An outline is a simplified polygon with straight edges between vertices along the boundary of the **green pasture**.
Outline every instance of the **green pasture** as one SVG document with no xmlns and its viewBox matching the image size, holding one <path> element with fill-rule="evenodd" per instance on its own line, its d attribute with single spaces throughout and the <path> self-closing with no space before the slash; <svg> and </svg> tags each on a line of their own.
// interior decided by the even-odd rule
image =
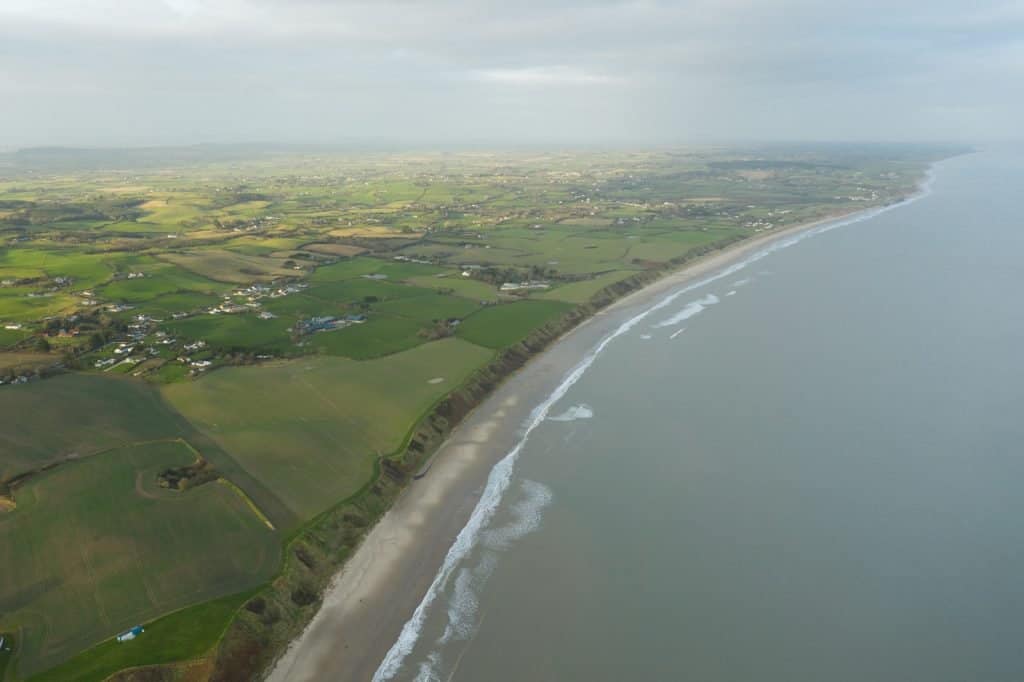
<svg viewBox="0 0 1024 682">
<path fill-rule="evenodd" d="M 592 278 L 561 285 L 537 295 L 537 299 L 556 300 L 577 304 L 587 302 L 598 292 L 604 288 L 634 274 L 632 271 L 614 271 L 596 276 Z"/>
<path fill-rule="evenodd" d="M 255 312 L 236 314 L 203 314 L 193 317 L 177 320 L 166 320 L 162 326 L 166 332 L 182 339 L 203 340 L 212 348 L 228 350 L 255 351 L 271 351 L 286 352 L 293 347 L 290 329 L 294 323 L 294 319 L 282 317 L 271 319 L 260 319 Z"/>
<path fill-rule="evenodd" d="M 21 635 L 18 660 L 18 673 L 31 676 L 123 630 L 179 608 L 252 587 L 268 579 L 277 568 L 280 555 L 278 534 L 267 528 L 235 490 L 214 482 L 180 493 L 159 489 L 155 477 L 164 467 L 185 465 L 195 460 L 192 450 L 177 442 L 160 442 L 115 450 L 64 465 L 36 477 L 15 490 L 16 508 L 0 516 L 0 554 L 5 557 L 4 580 L 0 582 L 0 629 L 18 628 Z"/>
<path fill-rule="evenodd" d="M 245 255 L 258 256 L 266 256 L 278 251 L 297 250 L 309 240 L 299 237 L 263 237 L 248 236 L 236 238 L 223 244 L 225 248 Z"/>
<path fill-rule="evenodd" d="M 424 324 L 428 324 L 435 320 L 463 319 L 481 307 L 478 302 L 456 296 L 444 294 L 428 293 L 424 295 L 387 301 L 375 305 L 373 310 L 391 315 L 398 315 Z"/>
<path fill-rule="evenodd" d="M 175 313 L 204 311 L 221 302 L 221 297 L 213 295 L 185 291 L 183 292 L 169 293 L 138 304 L 133 312 L 148 314 L 155 317 L 168 318 Z"/>
<path fill-rule="evenodd" d="M 0 320 L 7 322 L 27 322 L 39 320 L 45 317 L 62 313 L 74 307 L 78 303 L 78 298 L 64 291 L 46 294 L 40 297 L 31 297 L 27 295 L 35 289 L 27 287 L 14 287 L 10 288 L 0 288 Z"/>
<path fill-rule="evenodd" d="M 0 414 L 19 416 L 6 422 L 0 433 L 0 480 L 71 455 L 86 456 L 104 450 L 137 442 L 179 436 L 190 432 L 187 423 L 164 401 L 159 393 L 143 383 L 104 375 L 66 374 L 48 379 L 21 385 L 0 387 Z"/>
<path fill-rule="evenodd" d="M 251 255 L 213 248 L 207 248 L 184 251 L 176 251 L 160 254 L 162 259 L 206 278 L 221 282 L 246 284 L 256 281 L 267 281 L 280 277 L 292 277 L 301 273 L 283 265 L 285 259 L 277 259 L 263 256 Z"/>
<path fill-rule="evenodd" d="M 628 250 L 627 259 L 630 264 L 634 261 L 664 263 L 683 256 L 696 248 L 725 239 L 747 233 L 743 229 L 738 228 L 701 231 L 702 230 L 686 230 L 647 236 L 635 241 Z"/>
<path fill-rule="evenodd" d="M 79 248 L 43 248 L 21 247 L 0 249 L 0 280 L 39 277 L 53 278 L 61 276 L 73 278 L 72 286 L 75 290 L 95 286 L 109 279 L 113 273 L 117 263 L 124 256 L 119 254 L 88 253 Z"/>
<path fill-rule="evenodd" d="M 467 375 L 490 360 L 493 352 L 458 339 L 445 339 L 379 359 L 359 362 L 335 357 L 306 358 L 260 367 L 235 367 L 222 369 L 198 381 L 167 385 L 162 389 L 172 404 L 229 452 L 251 473 L 301 517 L 307 519 L 354 492 L 369 478 L 375 458 L 398 449 L 407 431 L 432 403 L 466 379 Z"/>
<path fill-rule="evenodd" d="M 16 414 L 20 417 L 0 430 L 0 481 L 71 456 L 84 457 L 114 448 L 155 440 L 184 437 L 194 446 L 220 471 L 245 490 L 278 527 L 288 527 L 294 523 L 294 517 L 272 493 L 253 478 L 213 441 L 198 431 L 169 404 L 153 385 L 134 379 L 106 373 L 102 374 L 67 374 L 22 385 L 0 387 L 0 414 Z"/>
<path fill-rule="evenodd" d="M 118 671 L 128 668 L 196 659 L 209 651 L 222 635 L 236 611 L 251 597 L 252 590 L 215 599 L 179 610 L 144 624 L 144 634 L 134 640 L 122 643 L 110 638 L 57 666 L 32 677 L 30 682 L 100 682 Z"/>
<path fill-rule="evenodd" d="M 366 322 L 331 331 L 318 332 L 312 335 L 307 342 L 312 348 L 329 355 L 341 356 L 358 360 L 366 360 L 404 351 L 424 343 L 427 340 L 418 334 L 424 325 L 412 319 L 401 317 L 372 314 Z"/>
<path fill-rule="evenodd" d="M 297 319 L 307 318 L 317 316 L 338 316 L 346 311 L 346 302 L 319 298 L 308 296 L 303 292 L 272 299 L 266 298 L 261 301 L 263 310 L 282 316 Z"/>
<path fill-rule="evenodd" d="M 485 282 L 461 276 L 459 272 L 452 272 L 443 278 L 435 275 L 413 277 L 408 280 L 409 284 L 423 288 L 428 288 L 445 291 L 449 290 L 457 296 L 478 301 L 497 301 L 499 297 L 497 288 Z"/>
<path fill-rule="evenodd" d="M 145 273 L 144 278 L 130 279 L 119 279 L 97 289 L 95 293 L 105 299 L 130 303 L 137 303 L 167 294 L 188 291 L 213 295 L 223 293 L 230 290 L 231 286 L 223 282 L 212 280 L 179 267 L 161 263 L 157 265 L 142 266 L 137 271 Z"/>
<path fill-rule="evenodd" d="M 557 318 L 572 308 L 571 304 L 549 300 L 526 300 L 485 307 L 467 318 L 458 326 L 457 335 L 461 338 L 481 346 L 498 349 L 512 345 L 524 339 L 532 331 Z"/>
<path fill-rule="evenodd" d="M 421 296 L 434 293 L 429 290 L 396 283 L 385 280 L 376 280 L 360 277 L 352 279 L 342 280 L 314 285 L 302 292 L 304 296 L 330 302 L 344 303 L 365 301 L 380 302 L 396 299 Z"/>
<path fill-rule="evenodd" d="M 379 274 L 386 275 L 388 280 L 399 281 L 414 278 L 420 278 L 438 274 L 445 271 L 437 266 L 374 258 L 363 256 L 353 258 L 317 268 L 310 278 L 312 283 L 337 281 L 351 279 L 365 275 Z"/>
<path fill-rule="evenodd" d="M 8 348 L 24 340 L 29 334 L 29 332 L 22 330 L 9 330 L 0 328 L 0 349 Z"/>
</svg>

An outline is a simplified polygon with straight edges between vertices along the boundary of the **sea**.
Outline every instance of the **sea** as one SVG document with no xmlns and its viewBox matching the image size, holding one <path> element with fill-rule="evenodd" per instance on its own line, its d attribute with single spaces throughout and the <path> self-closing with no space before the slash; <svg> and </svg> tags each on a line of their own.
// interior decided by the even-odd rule
<svg viewBox="0 0 1024 682">
<path fill-rule="evenodd" d="M 377 672 L 375 680 L 538 681 L 682 680 L 743 682 L 1024 681 L 1024 212 L 1024 153 L 985 150 L 939 162 L 916 198 L 783 239 L 704 279 L 668 292 L 587 351 L 524 425 L 521 442 L 493 470 L 479 504 L 430 589 Z"/>
</svg>

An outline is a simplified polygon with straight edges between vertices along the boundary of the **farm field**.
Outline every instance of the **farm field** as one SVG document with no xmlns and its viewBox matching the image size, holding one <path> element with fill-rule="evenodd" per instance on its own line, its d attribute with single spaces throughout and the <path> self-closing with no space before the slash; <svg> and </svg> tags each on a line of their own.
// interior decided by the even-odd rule
<svg viewBox="0 0 1024 682">
<path fill-rule="evenodd" d="M 583 281 L 567 283 L 549 291 L 539 294 L 537 298 L 547 300 L 556 300 L 571 303 L 583 303 L 591 299 L 597 292 L 610 285 L 629 277 L 635 271 L 614 271 L 609 273 L 605 273 Z"/>
<path fill-rule="evenodd" d="M 146 624 L 144 635 L 128 643 L 119 643 L 115 640 L 107 640 L 64 663 L 32 677 L 32 682 L 99 682 L 120 670 L 136 666 L 169 663 L 197 658 L 207 652 L 221 635 L 232 617 L 254 590 L 215 599 L 176 611 Z"/>
<path fill-rule="evenodd" d="M 482 346 L 498 349 L 517 343 L 526 337 L 532 331 L 555 319 L 572 308 L 571 305 L 557 301 L 528 300 L 487 307 L 466 319 L 459 327 L 457 333 L 459 337 Z"/>
<path fill-rule="evenodd" d="M 36 673 L 107 637 L 172 610 L 257 585 L 277 570 L 279 539 L 231 488 L 212 482 L 180 493 L 157 488 L 156 475 L 164 468 L 191 464 L 196 456 L 180 442 L 170 441 L 127 447 L 71 463 L 33 478 L 15 491 L 16 508 L 0 516 L 0 551 L 6 559 L 0 593 L 0 630 L 17 625 L 21 634 L 17 667 L 22 674 Z"/>
<path fill-rule="evenodd" d="M 432 403 L 460 384 L 475 369 L 487 363 L 493 352 L 458 339 L 444 339 L 383 358 L 359 362 L 339 358 L 319 357 L 296 360 L 258 368 L 227 368 L 205 377 L 202 381 L 173 384 L 163 388 L 167 398 L 188 418 L 222 446 L 301 518 L 309 518 L 356 491 L 368 480 L 375 458 L 394 452 L 416 420 Z"/>
<path fill-rule="evenodd" d="M 696 255 L 740 239 L 847 211 L 893 202 L 912 192 L 927 163 L 950 150 L 887 146 L 858 149 L 830 147 L 561 152 L 398 153 L 295 149 L 73 150 L 0 153 L 0 415 L 0 556 L 15 556 L 10 579 L 0 580 L 0 633 L 24 629 L 6 679 L 98 679 L 125 666 L 198 656 L 211 646 L 244 597 L 225 596 L 269 587 L 286 569 L 283 538 L 305 538 L 321 513 L 374 483 L 375 461 L 395 451 L 430 408 L 505 350 L 593 299 L 603 288 L 639 273 L 663 274 Z M 157 474 L 192 462 L 198 453 L 227 484 L 207 483 L 180 493 L 155 488 Z M 127 648 L 99 641 L 137 620 L 162 634 Z M 210 615 L 204 627 L 187 633 L 187 613 Z"/>
<path fill-rule="evenodd" d="M 188 425 L 162 398 L 159 393 L 144 383 L 121 378 L 69 374 L 0 391 L 0 415 L 19 415 L 20 419 L 5 424 L 0 434 L 0 481 L 70 456 L 85 457 L 104 450 L 137 442 L 176 437 L 187 431 Z"/>
</svg>

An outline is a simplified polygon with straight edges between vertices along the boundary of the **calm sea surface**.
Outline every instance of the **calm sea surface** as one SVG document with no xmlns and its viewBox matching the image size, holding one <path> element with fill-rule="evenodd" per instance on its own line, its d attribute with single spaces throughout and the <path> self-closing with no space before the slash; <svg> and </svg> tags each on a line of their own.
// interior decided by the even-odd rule
<svg viewBox="0 0 1024 682">
<path fill-rule="evenodd" d="M 678 297 L 610 342 L 534 430 L 516 460 L 504 462 L 502 499 L 480 525 L 388 660 L 395 679 L 482 681 L 564 680 L 827 681 L 1024 681 L 1024 211 L 1024 157 L 986 151 L 939 164 L 929 196 L 874 217 L 811 236 Z"/>
</svg>

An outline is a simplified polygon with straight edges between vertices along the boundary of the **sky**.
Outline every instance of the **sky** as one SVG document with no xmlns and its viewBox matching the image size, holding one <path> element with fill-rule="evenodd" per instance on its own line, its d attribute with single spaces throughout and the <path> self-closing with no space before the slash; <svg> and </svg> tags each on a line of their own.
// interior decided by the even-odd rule
<svg viewBox="0 0 1024 682">
<path fill-rule="evenodd" d="M 250 142 L 429 144 L 667 144 L 743 141 L 988 141 L 1020 138 L 1024 109 L 1024 0 L 634 0 L 335 0 L 0 0 L 0 148 L 46 145 L 115 146 Z"/>
</svg>

